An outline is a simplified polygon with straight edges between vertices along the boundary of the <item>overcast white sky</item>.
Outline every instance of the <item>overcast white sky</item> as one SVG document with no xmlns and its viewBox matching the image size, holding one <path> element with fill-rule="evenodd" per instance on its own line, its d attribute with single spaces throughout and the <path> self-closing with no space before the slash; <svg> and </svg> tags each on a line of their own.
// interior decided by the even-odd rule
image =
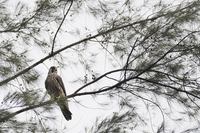
<svg viewBox="0 0 200 133">
<path fill-rule="evenodd" d="M 81 96 L 83 97 L 78 97 L 74 99 L 69 99 L 69 106 L 72 113 L 72 121 L 66 121 L 62 115 L 61 111 L 58 107 L 55 111 L 55 115 L 59 119 L 56 121 L 52 121 L 48 120 L 46 123 L 56 127 L 60 127 L 61 132 L 66 125 L 68 133 L 80 133 L 84 132 L 84 127 L 90 127 L 95 125 L 95 120 L 97 116 L 105 117 L 110 116 L 116 111 L 123 111 L 118 108 L 117 104 L 117 100 L 106 107 L 100 105 L 99 103 L 109 102 L 110 100 L 104 96 L 100 96 L 96 99 L 92 98 L 92 96 Z M 66 34 L 59 34 L 57 38 L 56 49 L 58 49 L 84 38 L 88 33 L 95 34 L 97 27 L 99 27 L 101 23 L 99 20 L 95 19 L 88 15 L 83 15 L 76 16 L 76 22 L 71 23 L 69 20 L 71 19 L 69 15 L 66 17 L 67 22 L 63 24 L 63 28 L 69 29 L 73 29 L 75 27 L 81 31 L 79 37 L 72 36 L 72 35 L 66 32 Z M 71 67 L 69 63 L 65 70 L 61 69 L 58 69 L 58 73 L 62 78 L 64 82 L 67 94 L 71 94 L 77 89 L 83 85 L 83 83 L 77 84 L 73 84 L 71 81 L 78 77 L 83 77 L 89 73 L 79 66 L 77 68 Z M 113 69 L 112 65 L 108 63 L 110 62 L 105 58 L 106 53 L 100 52 L 96 59 L 98 62 L 95 67 L 97 68 L 94 71 L 102 74 L 108 71 Z M 44 64 L 41 64 L 33 68 L 42 74 L 41 81 L 38 86 L 42 87 L 45 94 L 46 90 L 44 86 L 44 82 L 46 78 L 48 71 L 47 66 L 49 67 L 53 65 L 59 66 L 53 59 L 45 61 Z M 37 48 L 32 49 L 31 46 L 33 56 L 35 60 L 34 62 L 38 61 L 41 58 L 47 56 L 41 52 L 39 52 Z M 67 50 L 61 53 L 66 54 L 66 58 L 70 60 L 74 58 L 78 58 L 74 54 L 69 51 L 71 50 Z M 150 116 L 156 118 L 152 120 L 153 124 L 160 122 L 162 115 L 161 117 L 160 111 L 153 116 Z M 16 117 L 24 119 L 34 112 L 29 111 L 28 113 L 22 113 Z M 20 0 L 31 5 L 29 6 L 34 6 L 34 0 Z M 15 7 L 17 1 L 11 0 L 10 7 L 11 9 Z M 144 10 L 144 14 L 148 16 L 152 12 L 149 10 Z M 94 51 L 98 50 L 98 47 L 94 47 L 91 45 L 90 51 L 94 50 Z M 85 52 L 84 58 L 86 59 L 91 58 Z M 99 84 L 112 84 L 109 82 L 111 81 L 107 82 L 99 82 Z M 55 32 L 56 27 L 52 25 L 51 29 Z M 135 0 L 135 5 L 141 4 L 141 0 L 139 4 L 137 0 Z M 74 101 L 76 100 L 81 101 L 81 104 Z M 120 77 L 120 74 L 117 74 L 116 77 Z M 91 30 L 86 30 L 85 27 L 86 27 Z M 174 1 L 172 0 L 165 0 L 168 1 Z M 149 114 L 143 114 L 147 116 Z M 152 1 L 152 6 L 154 4 Z M 180 125 L 181 129 L 183 127 Z M 92 77 L 87 77 L 90 78 Z M 139 133 L 139 129 L 138 132 Z"/>
</svg>

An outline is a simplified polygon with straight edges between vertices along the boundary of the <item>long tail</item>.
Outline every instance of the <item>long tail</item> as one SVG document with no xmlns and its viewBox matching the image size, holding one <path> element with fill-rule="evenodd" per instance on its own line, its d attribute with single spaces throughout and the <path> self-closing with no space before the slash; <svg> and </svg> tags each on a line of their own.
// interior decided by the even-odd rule
<svg viewBox="0 0 200 133">
<path fill-rule="evenodd" d="M 72 114 L 69 110 L 68 103 L 67 101 L 61 101 L 63 102 L 58 102 L 58 104 L 64 116 L 67 121 L 72 119 Z"/>
</svg>

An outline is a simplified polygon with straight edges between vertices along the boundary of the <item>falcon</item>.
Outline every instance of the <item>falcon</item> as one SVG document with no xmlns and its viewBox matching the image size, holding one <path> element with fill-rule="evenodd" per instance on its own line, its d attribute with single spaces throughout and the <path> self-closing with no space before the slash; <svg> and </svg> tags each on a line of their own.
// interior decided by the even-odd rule
<svg viewBox="0 0 200 133">
<path fill-rule="evenodd" d="M 57 75 L 57 68 L 54 66 L 52 66 L 49 70 L 48 75 L 45 81 L 45 87 L 48 93 L 51 97 L 52 100 L 58 100 L 57 103 L 61 110 L 64 116 L 67 121 L 72 119 L 72 114 L 69 109 L 68 102 L 67 100 L 59 100 L 60 98 L 68 96 L 66 94 L 66 93 L 65 89 L 64 84 L 61 77 Z"/>
</svg>

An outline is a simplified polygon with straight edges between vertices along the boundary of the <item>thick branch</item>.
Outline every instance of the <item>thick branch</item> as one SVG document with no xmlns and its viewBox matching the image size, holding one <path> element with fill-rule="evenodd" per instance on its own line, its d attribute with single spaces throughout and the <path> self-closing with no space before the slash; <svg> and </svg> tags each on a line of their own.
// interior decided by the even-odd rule
<svg viewBox="0 0 200 133">
<path fill-rule="evenodd" d="M 64 100 L 68 98 L 72 98 L 78 96 L 82 96 L 86 95 L 97 94 L 112 90 L 113 89 L 118 87 L 122 88 L 120 86 L 125 83 L 131 80 L 136 79 L 144 80 L 144 81 L 160 85 L 161 86 L 167 87 L 175 90 L 179 92 L 183 92 L 187 94 L 197 98 L 200 99 L 200 97 L 197 96 L 187 91 L 179 89 L 175 87 L 164 84 L 154 81 L 153 81 L 139 77 L 134 77 L 128 78 L 115 84 L 115 85 L 108 87 L 104 89 L 100 89 L 96 91 L 92 91 L 88 92 L 78 93 L 80 91 L 84 88 L 94 83 L 95 82 L 96 82 L 107 75 L 113 73 L 121 71 L 125 71 L 125 69 L 120 69 L 112 71 L 111 71 L 101 76 L 95 80 L 83 86 L 76 91 L 72 94 L 62 98 L 62 99 L 59 100 Z M 15 112 L 11 114 L 6 117 L 0 119 L 0 122 L 3 122 L 21 113 L 29 110 L 32 109 L 44 106 L 50 104 L 54 103 L 55 101 L 50 100 L 48 101 L 47 101 L 43 103 L 31 106 L 28 107 Z M 136 71 L 133 69 L 126 69 L 126 71 Z"/>
<path fill-rule="evenodd" d="M 12 80 L 25 73 L 36 66 L 48 59 L 57 54 L 69 48 L 79 44 L 83 42 L 87 41 L 100 36 L 103 35 L 107 34 L 114 31 L 128 27 L 136 24 L 141 23 L 145 21 L 149 21 L 157 19 L 160 17 L 164 17 L 162 16 L 157 17 L 159 16 L 155 17 L 152 17 L 152 18 L 139 21 L 135 22 L 129 24 L 114 28 L 111 29 L 103 32 L 101 32 L 97 34 L 86 38 L 71 44 L 64 47 L 58 50 L 43 58 L 37 62 L 27 68 L 16 74 L 11 77 L 8 78 L 0 82 L 0 86 L 1 86 Z"/>
<path fill-rule="evenodd" d="M 81 90 L 87 86 L 91 85 L 92 83 L 96 82 L 107 75 L 115 72 L 124 71 L 124 69 L 119 69 L 117 70 L 111 71 L 101 76 L 95 80 L 87 84 L 80 88 L 72 94 L 62 98 L 62 99 L 59 100 L 65 100 L 65 99 L 74 97 L 79 96 L 94 94 L 96 94 L 108 91 L 118 86 L 119 86 L 125 82 L 126 82 L 131 79 L 127 79 L 126 81 L 122 81 L 112 86 L 105 89 L 102 89 L 95 91 L 81 93 L 77 93 Z M 57 101 L 48 100 L 50 101 L 47 101 L 43 103 L 27 107 L 22 109 L 10 114 L 9 115 L 5 117 L 0 119 L 0 122 L 2 122 L 6 121 L 11 118 L 23 112 L 36 108 L 41 107 L 46 105 L 51 104 Z"/>
</svg>

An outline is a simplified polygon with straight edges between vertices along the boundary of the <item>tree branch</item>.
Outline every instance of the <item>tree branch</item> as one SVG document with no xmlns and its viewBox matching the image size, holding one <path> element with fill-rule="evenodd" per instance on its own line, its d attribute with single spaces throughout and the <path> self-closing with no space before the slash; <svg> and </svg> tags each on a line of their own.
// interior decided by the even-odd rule
<svg viewBox="0 0 200 133">
<path fill-rule="evenodd" d="M 200 99 L 200 97 L 196 95 L 185 90 L 182 90 L 172 86 L 165 84 L 160 83 L 156 81 L 151 80 L 142 78 L 141 77 L 137 77 L 137 79 L 143 80 L 147 82 L 159 85 L 165 87 L 170 88 L 177 91 L 178 92 L 184 92 L 184 93 L 192 96 L 196 98 Z"/>
<path fill-rule="evenodd" d="M 94 83 L 108 75 L 113 73 L 121 71 L 126 71 L 123 69 L 118 69 L 116 70 L 110 71 L 100 76 L 94 80 L 84 85 L 75 91 L 72 95 L 75 95 L 76 94 L 83 89 L 88 86 Z M 131 70 L 133 69 L 129 69 L 127 70 Z"/>
<path fill-rule="evenodd" d="M 30 106 L 22 109 L 10 114 L 7 116 L 3 118 L 0 118 L 0 122 L 4 122 L 13 117 L 23 112 L 36 108 L 46 105 L 54 103 L 55 101 L 50 100 L 48 101 L 47 101 L 43 103 L 35 105 Z"/>
<path fill-rule="evenodd" d="M 119 69 L 117 70 L 111 71 L 101 76 L 95 80 L 83 86 L 76 91 L 72 94 L 65 97 L 60 98 L 59 100 L 65 100 L 69 98 L 74 98 L 72 97 L 87 95 L 91 94 L 95 94 L 105 92 L 110 90 L 124 83 L 125 82 L 126 82 L 131 79 L 127 79 L 126 81 L 122 81 L 112 86 L 105 89 L 100 89 L 96 91 L 87 92 L 81 93 L 77 93 L 81 90 L 87 86 L 88 86 L 94 83 L 95 82 L 96 82 L 107 75 L 115 72 L 124 71 L 124 69 Z M 55 102 L 58 102 L 56 101 L 49 100 L 49 101 L 44 102 L 40 104 L 33 105 L 19 110 L 15 112 L 10 114 L 7 116 L 3 118 L 0 118 L 0 122 L 2 122 L 6 121 L 11 118 L 23 112 L 36 108 L 41 107 L 46 105 L 51 104 Z"/>
<path fill-rule="evenodd" d="M 48 59 L 61 52 L 65 50 L 81 43 L 92 39 L 98 37 L 109 33 L 114 31 L 128 27 L 136 24 L 141 23 L 145 21 L 151 21 L 159 18 L 160 17 L 164 17 L 162 16 L 157 16 L 155 17 L 154 17 L 147 19 L 135 22 L 129 24 L 114 28 L 110 29 L 106 31 L 101 32 L 95 35 L 88 37 L 85 38 L 81 40 L 66 46 L 58 50 L 43 58 L 27 68 L 16 74 L 11 77 L 8 78 L 3 80 L 3 81 L 0 82 L 0 86 L 1 86 L 12 80 L 25 73 L 36 66 Z"/>
<path fill-rule="evenodd" d="M 130 56 L 131 56 L 136 44 L 138 40 L 138 38 L 137 38 L 133 46 L 132 47 L 132 48 L 128 56 L 125 67 L 124 66 L 125 70 L 124 75 L 124 79 L 126 79 L 126 70 L 128 67 Z"/>
<path fill-rule="evenodd" d="M 200 31 L 194 31 L 188 34 L 179 41 L 176 45 L 171 48 L 164 54 L 156 61 L 150 65 L 148 67 L 138 74 L 137 75 L 136 77 L 138 77 L 144 73 L 145 72 L 149 70 L 159 62 L 166 56 L 168 55 L 166 54 L 168 54 L 174 50 L 175 48 L 176 47 L 189 36 L 195 33 L 196 33 L 200 32 Z"/>
<path fill-rule="evenodd" d="M 55 41 L 55 40 L 60 29 L 64 21 L 72 6 L 73 2 L 73 0 L 72 0 L 70 5 L 66 13 L 65 13 L 61 23 L 58 28 L 54 36 L 53 41 L 51 53 L 52 54 L 54 49 Z"/>
<path fill-rule="evenodd" d="M 175 90 L 179 92 L 183 92 L 196 98 L 200 99 L 200 97 L 197 96 L 187 91 L 179 89 L 175 87 L 164 84 L 154 81 L 153 81 L 136 76 L 134 77 L 129 78 L 119 82 L 112 86 L 108 87 L 104 89 L 100 89 L 96 91 L 92 91 L 88 92 L 78 93 L 80 91 L 84 88 L 96 82 L 104 77 L 109 74 L 121 71 L 125 71 L 125 69 L 116 69 L 118 70 L 111 71 L 107 73 L 106 73 L 99 77 L 95 80 L 83 86 L 76 91 L 72 94 L 62 98 L 58 100 L 65 100 L 69 98 L 72 98 L 78 96 L 82 96 L 87 95 L 96 94 L 108 91 L 113 89 L 117 87 L 119 87 L 123 84 L 131 80 L 136 79 L 144 80 L 144 81 L 160 85 L 161 86 L 167 87 Z M 35 105 L 30 106 L 15 112 L 10 114 L 9 115 L 5 117 L 0 119 L 0 122 L 3 122 L 21 113 L 29 110 L 32 109 L 40 107 L 56 102 L 58 101 L 54 101 L 50 100 L 43 103 Z M 136 71 L 133 69 L 126 69 L 126 71 Z"/>
</svg>

